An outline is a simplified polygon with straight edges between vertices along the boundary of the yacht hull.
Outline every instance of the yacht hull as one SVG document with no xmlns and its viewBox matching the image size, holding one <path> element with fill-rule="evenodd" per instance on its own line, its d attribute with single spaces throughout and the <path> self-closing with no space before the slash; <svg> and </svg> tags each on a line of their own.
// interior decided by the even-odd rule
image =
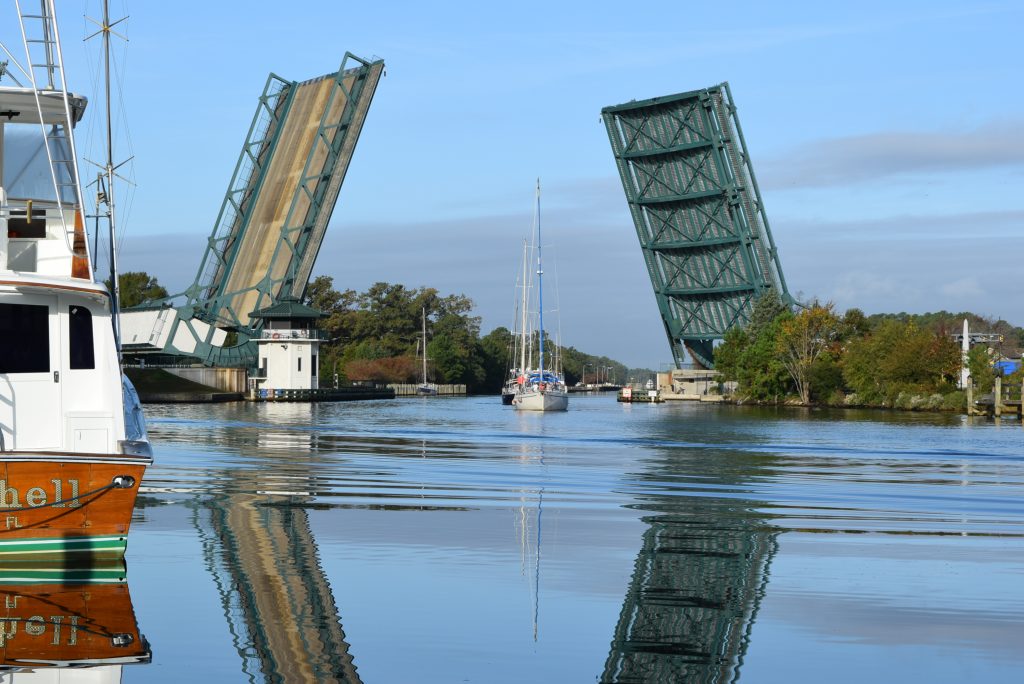
<svg viewBox="0 0 1024 684">
<path fill-rule="evenodd" d="M 23 559 L 41 560 L 56 559 L 84 562 L 121 557 L 125 552 L 134 505 L 145 470 L 152 460 L 146 456 L 44 452 L 1 452 L 0 457 L 0 561 Z"/>
<path fill-rule="evenodd" d="M 512 400 L 513 407 L 520 410 L 549 412 L 558 411 L 566 411 L 568 407 L 568 393 L 560 390 L 528 390 L 516 394 Z"/>
</svg>

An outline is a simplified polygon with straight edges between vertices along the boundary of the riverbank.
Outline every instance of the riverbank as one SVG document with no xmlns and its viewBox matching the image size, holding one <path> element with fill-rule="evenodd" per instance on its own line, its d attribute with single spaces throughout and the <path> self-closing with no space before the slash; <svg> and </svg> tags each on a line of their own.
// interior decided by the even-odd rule
<svg viewBox="0 0 1024 684">
<path fill-rule="evenodd" d="M 717 400 L 726 404 L 741 406 L 783 406 L 797 408 L 826 409 L 856 409 L 886 411 L 907 411 L 931 413 L 954 413 L 967 414 L 967 400 L 965 392 L 957 391 L 949 394 L 917 394 L 901 393 L 892 399 L 875 402 L 862 401 L 856 394 L 846 395 L 831 401 L 802 403 L 795 396 L 779 400 L 760 400 L 745 396 L 724 396 Z"/>
</svg>

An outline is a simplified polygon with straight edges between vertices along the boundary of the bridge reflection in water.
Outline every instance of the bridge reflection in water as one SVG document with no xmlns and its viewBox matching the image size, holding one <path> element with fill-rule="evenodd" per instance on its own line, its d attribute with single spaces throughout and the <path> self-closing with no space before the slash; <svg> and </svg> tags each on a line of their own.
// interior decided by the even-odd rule
<svg viewBox="0 0 1024 684">
<path fill-rule="evenodd" d="M 771 527 L 757 510 L 758 503 L 742 498 L 743 483 L 738 477 L 721 475 L 722 454 L 708 451 L 693 458 L 667 452 L 640 477 L 645 493 L 664 489 L 665 495 L 643 494 L 632 507 L 651 512 L 642 519 L 648 524 L 601 678 L 601 682 L 682 682 L 691 683 L 736 682 L 767 581 L 770 562 L 777 549 L 778 530 Z M 689 483 L 705 481 L 699 492 L 672 492 L 664 486 L 671 479 L 684 479 Z"/>
<path fill-rule="evenodd" d="M 196 501 L 193 505 L 196 529 L 200 532 L 207 568 L 217 586 L 236 650 L 243 661 L 243 671 L 253 679 L 271 681 L 360 682 L 340 620 L 333 594 L 320 564 L 316 544 L 304 505 L 310 497 L 281 495 L 233 494 Z"/>
</svg>

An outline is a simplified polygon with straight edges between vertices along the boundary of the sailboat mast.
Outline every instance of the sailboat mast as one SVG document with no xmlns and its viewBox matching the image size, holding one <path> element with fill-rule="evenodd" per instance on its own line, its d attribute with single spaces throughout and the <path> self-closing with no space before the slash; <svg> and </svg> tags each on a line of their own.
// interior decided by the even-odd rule
<svg viewBox="0 0 1024 684">
<path fill-rule="evenodd" d="M 543 313 L 544 309 L 543 304 L 543 288 L 542 249 L 541 231 L 540 214 L 540 184 L 539 177 L 537 181 L 536 198 L 536 218 L 537 240 L 537 264 L 538 286 L 539 356 L 539 361 L 538 365 L 540 373 L 540 381 L 543 382 L 544 374 L 544 334 Z"/>
<path fill-rule="evenodd" d="M 527 242 L 524 238 L 523 251 L 523 258 L 522 262 L 523 266 L 522 293 L 521 315 L 520 338 L 520 373 L 524 373 L 527 367 L 526 363 L 527 345 L 527 319 L 528 297 L 528 251 Z"/>
<path fill-rule="evenodd" d="M 425 305 L 422 309 L 422 371 L 423 383 L 427 384 L 427 368 L 426 345 L 426 330 Z"/>
</svg>

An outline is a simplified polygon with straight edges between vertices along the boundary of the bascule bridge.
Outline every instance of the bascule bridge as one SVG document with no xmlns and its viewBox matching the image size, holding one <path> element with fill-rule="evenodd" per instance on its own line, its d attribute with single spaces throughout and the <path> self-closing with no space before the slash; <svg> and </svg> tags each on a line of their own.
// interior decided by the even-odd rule
<svg viewBox="0 0 1024 684">
<path fill-rule="evenodd" d="M 186 360 L 211 366 L 255 367 L 256 341 L 262 334 L 262 319 L 251 319 L 249 314 L 286 300 L 302 298 L 385 63 L 381 60 L 366 61 L 347 52 L 337 72 L 298 83 L 269 74 L 193 284 L 182 293 L 122 313 L 122 341 L 126 355 L 158 362 Z"/>
<path fill-rule="evenodd" d="M 713 369 L 713 346 L 731 327 L 746 325 L 757 297 L 774 289 L 785 303 L 792 304 L 728 84 L 607 107 L 602 113 L 655 296 L 676 365 L 681 367 L 687 353 L 697 365 Z"/>
</svg>

